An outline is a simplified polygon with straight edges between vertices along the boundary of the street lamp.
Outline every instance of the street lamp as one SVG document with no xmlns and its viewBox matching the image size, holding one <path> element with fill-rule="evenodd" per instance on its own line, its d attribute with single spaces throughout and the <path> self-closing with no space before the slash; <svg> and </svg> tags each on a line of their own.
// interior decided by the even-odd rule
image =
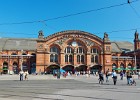
<svg viewBox="0 0 140 100">
<path fill-rule="evenodd" d="M 23 65 L 22 67 L 23 59 L 23 55 L 22 57 L 23 50 L 21 50 L 21 72 L 23 69 Z"/>
<path fill-rule="evenodd" d="M 135 62 L 135 69 L 137 65 L 136 64 L 136 52 L 134 52 L 134 56 Z"/>
</svg>

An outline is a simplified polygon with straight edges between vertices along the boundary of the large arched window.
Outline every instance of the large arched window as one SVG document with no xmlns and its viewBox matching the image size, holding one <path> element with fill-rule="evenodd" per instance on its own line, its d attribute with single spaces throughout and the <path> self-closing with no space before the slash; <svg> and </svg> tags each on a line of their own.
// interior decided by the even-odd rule
<svg viewBox="0 0 140 100">
<path fill-rule="evenodd" d="M 58 48 L 54 46 L 55 47 L 52 47 L 50 48 L 50 52 L 53 53 L 54 52 L 55 53 L 59 53 L 59 52 Z"/>
<path fill-rule="evenodd" d="M 65 62 L 67 62 L 68 64 L 68 62 L 72 63 L 73 61 L 73 49 L 70 47 L 66 47 L 65 50 Z"/>
<path fill-rule="evenodd" d="M 99 62 L 99 52 L 97 48 L 93 47 L 92 49 L 91 47 L 91 53 L 90 51 L 91 55 L 91 63 L 95 63 L 98 64 Z"/>
<path fill-rule="evenodd" d="M 81 62 L 84 63 L 84 55 L 81 55 Z"/>
<path fill-rule="evenodd" d="M 67 47 L 66 49 L 65 47 L 65 53 L 73 53 L 73 49 L 71 47 Z"/>
<path fill-rule="evenodd" d="M 80 55 L 77 55 L 77 62 L 80 62 Z"/>
<path fill-rule="evenodd" d="M 78 47 L 80 48 L 77 48 L 77 53 L 83 53 L 81 54 L 85 53 L 83 48 L 82 47 Z"/>
<path fill-rule="evenodd" d="M 77 50 L 77 62 L 80 63 L 84 63 L 85 57 L 85 51 L 83 47 L 78 47 Z"/>
<path fill-rule="evenodd" d="M 51 54 L 50 57 L 50 62 L 53 62 L 53 54 Z"/>
<path fill-rule="evenodd" d="M 65 62 L 68 62 L 68 55 L 65 55 Z"/>
<path fill-rule="evenodd" d="M 98 54 L 99 50 L 98 52 L 98 49 L 95 48 L 91 48 L 91 53 Z"/>
<path fill-rule="evenodd" d="M 58 55 L 59 57 L 59 49 L 58 48 L 54 46 L 55 47 L 51 47 L 50 50 L 50 62 L 58 62 L 58 57 L 59 59 Z"/>
<path fill-rule="evenodd" d="M 72 55 L 69 55 L 69 62 L 72 62 L 73 59 Z"/>
<path fill-rule="evenodd" d="M 96 55 L 95 58 L 95 63 L 98 63 L 98 55 Z"/>
<path fill-rule="evenodd" d="M 55 59 L 54 57 L 56 63 L 57 61 L 58 63 L 58 56 L 59 55 L 55 54 Z"/>
<path fill-rule="evenodd" d="M 91 57 L 91 62 L 94 63 L 95 62 L 95 58 L 93 54 Z"/>
</svg>

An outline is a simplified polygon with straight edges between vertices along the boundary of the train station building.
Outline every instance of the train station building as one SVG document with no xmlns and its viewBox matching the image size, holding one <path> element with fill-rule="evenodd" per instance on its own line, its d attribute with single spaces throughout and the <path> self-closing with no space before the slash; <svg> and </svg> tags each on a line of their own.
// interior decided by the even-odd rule
<svg viewBox="0 0 140 100">
<path fill-rule="evenodd" d="M 68 31 L 63 31 L 55 33 L 49 36 L 45 37 L 43 31 L 39 31 L 38 36 L 39 37 L 35 39 L 27 38 L 0 38 L 0 71 L 6 74 L 8 73 L 12 74 L 16 74 L 21 70 L 28 70 L 29 73 L 52 73 L 53 70 L 62 68 L 66 71 L 88 71 L 99 70 L 101 67 L 105 72 L 108 68 L 111 72 L 112 70 L 113 69 L 123 69 L 132 68 L 140 69 L 140 63 L 139 59 L 140 55 L 140 44 L 139 35 L 137 31 L 134 34 L 134 43 L 133 43 L 126 41 L 110 41 L 109 37 L 107 33 L 104 33 L 104 37 L 99 37 L 91 33 L 85 32 L 86 31 L 72 30 L 66 30 Z"/>
</svg>

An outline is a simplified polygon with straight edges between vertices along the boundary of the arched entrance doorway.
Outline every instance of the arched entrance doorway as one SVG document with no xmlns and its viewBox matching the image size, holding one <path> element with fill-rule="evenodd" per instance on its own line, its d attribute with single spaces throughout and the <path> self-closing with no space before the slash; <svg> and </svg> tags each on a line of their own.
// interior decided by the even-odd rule
<svg viewBox="0 0 140 100">
<path fill-rule="evenodd" d="M 3 64 L 3 74 L 8 74 L 8 64 L 9 63 L 5 62 Z"/>
<path fill-rule="evenodd" d="M 58 70 L 60 69 L 60 66 L 56 65 L 50 65 L 49 68 L 48 66 L 46 70 L 47 74 L 53 74 Z"/>
<path fill-rule="evenodd" d="M 14 62 L 13 65 L 13 70 L 14 74 L 18 74 L 18 66 L 17 62 Z"/>
<path fill-rule="evenodd" d="M 35 73 L 36 71 L 36 63 L 32 63 L 31 66 L 31 74 Z"/>
<path fill-rule="evenodd" d="M 63 67 L 63 71 L 64 69 L 67 73 L 68 72 L 74 73 L 74 66 L 70 65 L 67 65 Z"/>
<path fill-rule="evenodd" d="M 30 61 L 31 68 L 29 73 L 33 74 L 36 73 L 36 54 L 34 53 L 30 54 L 32 55 Z"/>
<path fill-rule="evenodd" d="M 87 66 L 85 65 L 80 65 L 78 68 L 77 66 L 75 70 L 80 71 L 80 74 L 86 74 L 87 68 Z"/>
<path fill-rule="evenodd" d="M 22 66 L 23 71 L 28 71 L 28 69 L 27 62 L 25 61 L 23 61 Z"/>
<path fill-rule="evenodd" d="M 101 65 L 95 65 L 91 67 L 90 66 L 91 73 L 96 73 L 103 68 L 102 67 Z"/>
</svg>

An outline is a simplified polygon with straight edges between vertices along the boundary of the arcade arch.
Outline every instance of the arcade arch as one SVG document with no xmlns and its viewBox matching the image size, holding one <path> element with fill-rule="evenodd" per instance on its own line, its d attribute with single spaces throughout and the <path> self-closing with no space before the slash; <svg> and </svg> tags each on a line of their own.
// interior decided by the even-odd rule
<svg viewBox="0 0 140 100">
<path fill-rule="evenodd" d="M 17 62 L 13 62 L 13 70 L 14 74 L 18 74 L 18 63 Z"/>
<path fill-rule="evenodd" d="M 54 74 L 58 69 L 59 71 L 60 67 L 59 65 L 51 65 L 49 66 L 45 69 L 45 70 L 47 74 Z"/>
<path fill-rule="evenodd" d="M 3 74 L 8 74 L 8 64 L 9 63 L 5 62 L 3 64 Z"/>
<path fill-rule="evenodd" d="M 67 65 L 62 68 L 62 69 L 66 71 L 67 72 L 73 72 L 74 70 L 74 66 L 72 65 Z"/>
<path fill-rule="evenodd" d="M 91 73 L 94 73 L 99 71 L 103 68 L 102 67 L 101 65 L 95 65 L 91 67 L 90 66 Z"/>
</svg>

